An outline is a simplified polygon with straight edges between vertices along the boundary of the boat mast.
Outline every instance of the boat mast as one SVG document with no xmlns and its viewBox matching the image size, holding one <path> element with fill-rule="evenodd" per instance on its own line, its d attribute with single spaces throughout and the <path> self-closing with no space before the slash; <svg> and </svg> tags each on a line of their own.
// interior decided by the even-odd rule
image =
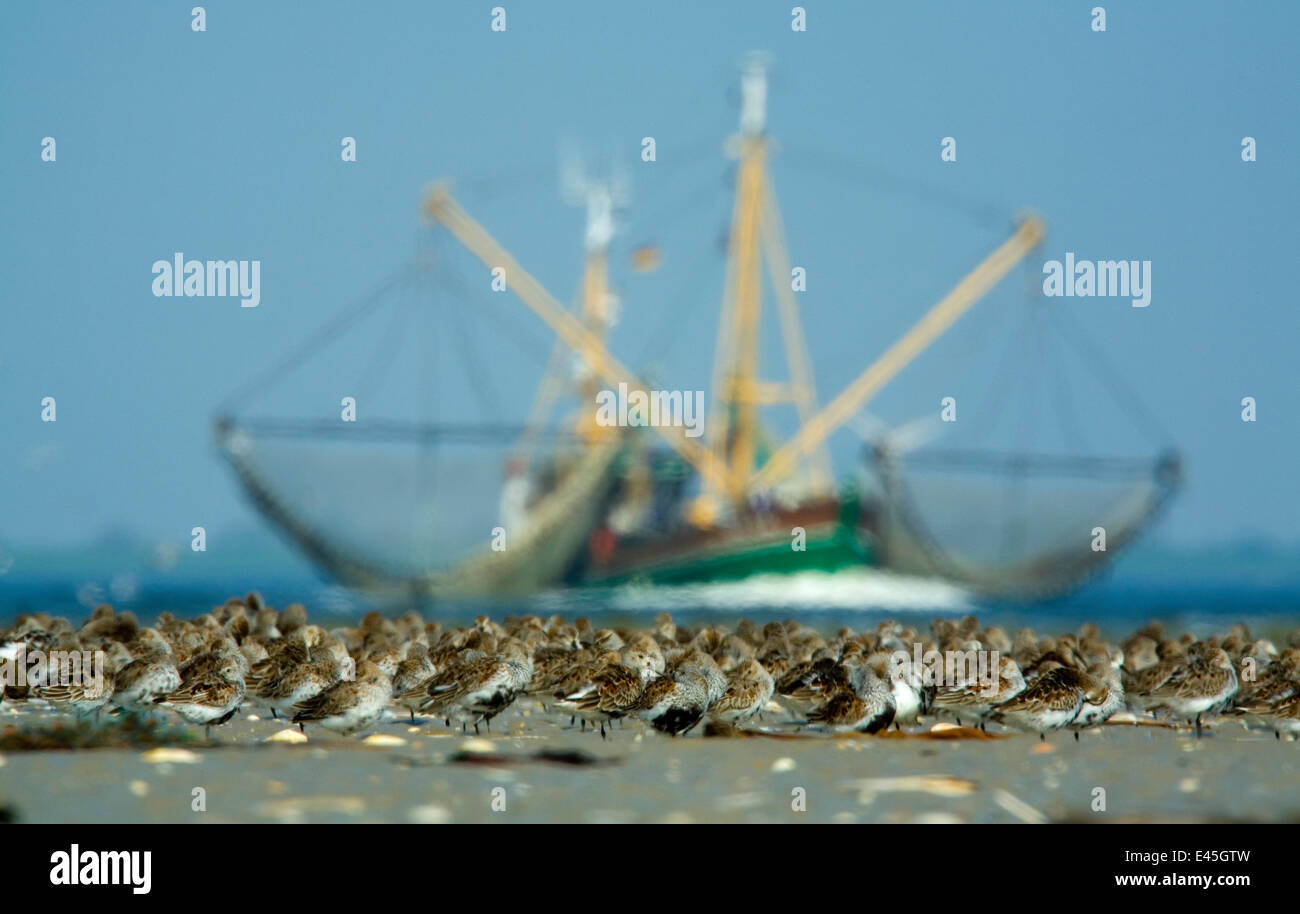
<svg viewBox="0 0 1300 914">
<path fill-rule="evenodd" d="M 596 424 L 593 405 L 600 381 L 589 367 L 594 361 L 592 345 L 604 345 L 612 319 L 607 274 L 608 251 L 616 230 L 613 210 L 626 199 L 622 189 L 614 180 L 589 179 L 577 159 L 564 162 L 561 177 L 561 191 L 566 203 L 585 206 L 584 265 L 576 310 L 583 325 L 590 332 L 588 351 L 571 353 L 563 341 L 557 338 L 541 382 L 536 390 L 524 431 L 513 452 L 520 458 L 532 448 L 557 399 L 563 394 L 575 391 L 580 401 L 573 427 L 581 439 L 590 444 L 606 431 Z M 573 383 L 574 366 L 572 354 L 580 359 L 581 376 Z"/>
<path fill-rule="evenodd" d="M 767 147 L 764 133 L 766 109 L 766 72 L 761 60 L 751 57 L 741 78 L 742 97 L 735 201 L 730 237 L 730 278 L 729 327 L 732 350 L 722 386 L 723 409 L 714 414 L 721 421 L 721 434 L 714 447 L 724 449 L 725 459 L 733 471 L 732 485 L 727 494 L 735 507 L 742 506 L 747 493 L 743 482 L 752 470 L 754 459 L 758 397 L 758 331 L 761 315 L 762 295 L 758 237 L 758 229 Z"/>
<path fill-rule="evenodd" d="M 724 499 L 734 511 L 743 510 L 753 487 L 748 483 L 757 463 L 758 406 L 781 402 L 794 402 L 802 424 L 816 412 L 816 396 L 793 293 L 789 286 L 789 264 L 778 210 L 766 164 L 769 142 L 766 133 L 767 70 L 762 56 L 751 54 L 742 71 L 739 133 L 732 141 L 739 161 L 729 242 L 727 281 L 715 355 L 709 446 L 716 460 L 727 467 L 728 488 L 720 493 L 707 487 L 691 508 L 691 517 L 699 526 L 710 526 L 716 518 L 719 501 Z M 789 379 L 788 385 L 766 383 L 759 379 L 759 354 L 763 291 L 761 272 L 766 259 L 779 308 Z M 809 488 L 813 494 L 824 494 L 831 486 L 830 456 L 823 446 L 809 455 Z"/>
<path fill-rule="evenodd" d="M 608 249 L 614 233 L 613 215 L 615 192 L 611 182 L 583 180 L 581 188 L 586 208 L 585 257 L 581 319 L 589 334 L 584 350 L 580 352 L 584 373 L 579 385 L 578 432 L 590 441 L 601 431 L 595 422 L 595 399 L 600 380 L 590 366 L 597 364 L 597 347 L 603 349 L 610 320 L 610 298 L 607 280 Z"/>
<path fill-rule="evenodd" d="M 765 67 L 760 56 L 751 55 L 743 70 L 740 133 L 735 139 L 739 161 L 723 316 L 716 350 L 710 452 L 725 469 L 726 490 L 720 491 L 706 482 L 701 496 L 692 505 L 688 514 L 697 525 L 710 526 L 718 514 L 718 495 L 724 495 L 733 510 L 743 510 L 749 493 L 767 491 L 805 466 L 813 494 L 824 494 L 831 468 L 826 450 L 828 437 L 976 303 L 1040 242 L 1045 229 L 1041 220 L 1032 214 L 1023 219 L 1011 237 L 955 286 L 951 292 L 819 412 L 795 304 L 788 285 L 789 270 L 780 218 L 766 165 L 768 142 L 765 130 L 767 84 Z M 786 389 L 757 380 L 761 295 L 758 242 L 762 242 L 781 313 L 790 384 Z M 780 401 L 794 401 L 802 426 L 759 466 L 756 461 L 757 406 Z"/>
<path fill-rule="evenodd" d="M 1013 234 L 964 278 L 910 330 L 822 409 L 814 413 L 816 400 L 811 381 L 792 304 L 781 297 L 785 266 L 779 219 L 766 171 L 767 141 L 765 137 L 766 73 L 760 60 L 751 57 L 744 77 L 736 200 L 732 226 L 726 294 L 715 359 L 715 400 L 708 439 L 702 446 L 676 426 L 652 425 L 652 430 L 701 474 L 702 493 L 688 508 L 688 518 L 700 527 L 712 526 L 718 518 L 720 501 L 743 510 L 749 492 L 769 490 L 804 466 L 814 471 L 830 435 L 987 293 L 1042 240 L 1045 228 L 1038 216 L 1025 217 Z M 606 314 L 605 248 L 598 245 L 599 258 L 589 258 L 582 319 L 573 315 L 456 203 L 445 184 L 436 184 L 426 196 L 424 209 L 488 268 L 503 268 L 512 279 L 511 289 L 602 382 L 650 389 L 606 349 L 603 327 L 590 327 L 586 318 Z M 757 380 L 760 301 L 760 240 L 766 244 L 779 301 L 791 314 L 782 318 L 792 382 L 787 386 L 766 384 Z M 757 406 L 791 400 L 799 407 L 802 424 L 799 432 L 770 455 L 762 466 L 755 466 Z M 599 241 L 611 222 L 596 219 L 589 240 Z"/>
</svg>

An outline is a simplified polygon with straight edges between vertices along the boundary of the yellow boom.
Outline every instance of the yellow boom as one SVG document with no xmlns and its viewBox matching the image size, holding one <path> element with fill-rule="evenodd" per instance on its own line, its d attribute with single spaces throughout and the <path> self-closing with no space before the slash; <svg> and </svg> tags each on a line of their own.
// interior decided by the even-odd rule
<svg viewBox="0 0 1300 914">
<path fill-rule="evenodd" d="M 427 195 L 424 211 L 445 227 L 487 267 L 505 269 L 508 283 L 520 300 L 542 319 L 565 344 L 582 357 L 594 374 L 609 384 L 627 383 L 630 388 L 649 389 L 636 375 L 611 355 L 600 338 L 564 307 L 497 242 L 455 202 L 445 186 L 438 185 Z M 671 448 L 695 467 L 708 484 L 719 490 L 727 490 L 729 483 L 726 472 L 709 451 L 686 436 L 684 427 L 652 426 Z"/>
<path fill-rule="evenodd" d="M 822 445 L 831 434 L 860 410 L 862 406 L 954 323 L 1013 268 L 1043 238 L 1044 226 L 1038 217 L 1030 216 L 1018 228 L 1015 233 L 961 281 L 914 326 L 824 408 L 803 425 L 800 432 L 774 452 L 766 463 L 747 480 L 747 489 L 768 488 L 783 478 L 795 467 L 802 456 L 810 454 Z"/>
<path fill-rule="evenodd" d="M 801 427 L 811 419 L 817 408 L 815 385 L 804 340 L 796 302 L 790 281 L 791 272 L 780 214 L 776 204 L 774 191 L 769 180 L 766 185 L 760 218 L 760 232 L 764 243 L 765 259 L 770 269 L 772 286 L 777 298 L 791 387 L 788 399 L 795 403 Z M 829 452 L 823 443 L 809 465 L 809 480 L 815 494 L 824 494 L 833 488 L 833 475 Z"/>
</svg>

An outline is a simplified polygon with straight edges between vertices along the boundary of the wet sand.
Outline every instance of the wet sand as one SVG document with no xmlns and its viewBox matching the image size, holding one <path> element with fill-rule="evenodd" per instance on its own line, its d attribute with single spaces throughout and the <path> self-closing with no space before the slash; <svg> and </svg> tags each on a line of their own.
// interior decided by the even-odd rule
<svg viewBox="0 0 1300 914">
<path fill-rule="evenodd" d="M 1035 736 L 1016 734 L 997 739 L 928 739 L 871 737 L 705 738 L 696 730 L 684 738 L 668 738 L 631 721 L 609 733 L 581 732 L 525 703 L 496 718 L 492 734 L 463 736 L 432 720 L 414 728 L 403 719 L 385 720 L 368 742 L 308 727 L 306 743 L 265 742 L 292 727 L 249 713 L 216 730 L 209 745 L 199 727 L 185 728 L 192 739 L 174 748 L 7 752 L 0 756 L 0 805 L 18 822 L 777 822 L 1300 821 L 1300 745 L 1227 720 L 1198 740 L 1191 732 L 1115 724 L 1083 733 L 1078 743 L 1069 733 L 1050 734 L 1044 747 Z M 0 709 L 0 728 L 37 726 L 58 716 L 33 704 Z M 203 788 L 206 811 L 194 811 L 194 788 Z M 533 760 L 538 752 L 553 753 L 554 761 Z"/>
</svg>

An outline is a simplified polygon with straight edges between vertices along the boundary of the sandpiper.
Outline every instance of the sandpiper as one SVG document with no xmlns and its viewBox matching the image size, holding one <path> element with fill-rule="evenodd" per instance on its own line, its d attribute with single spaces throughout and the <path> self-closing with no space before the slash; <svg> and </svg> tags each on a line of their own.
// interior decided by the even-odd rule
<svg viewBox="0 0 1300 914">
<path fill-rule="evenodd" d="M 1077 741 L 1080 729 L 1101 725 L 1125 706 L 1126 698 L 1118 668 L 1110 662 L 1096 663 L 1086 671 L 1094 683 L 1100 683 L 1101 689 L 1093 688 L 1085 690 L 1085 699 L 1076 718 L 1069 726 L 1074 732 Z"/>
<path fill-rule="evenodd" d="M 287 670 L 275 680 L 263 686 L 257 697 L 277 714 L 291 715 L 297 705 L 310 699 L 336 684 L 346 679 L 345 668 L 332 650 L 321 648 L 312 651 L 310 659 Z"/>
<path fill-rule="evenodd" d="M 1071 723 L 1078 714 L 1086 697 L 1101 698 L 1103 685 L 1088 681 L 1091 692 L 1085 689 L 1084 674 L 1070 667 L 1060 666 L 1051 660 L 1040 669 L 1040 675 L 1007 701 L 995 706 L 988 717 L 1016 729 L 1028 732 L 1038 732 L 1042 741 L 1046 732 L 1064 727 Z"/>
<path fill-rule="evenodd" d="M 591 658 L 589 650 L 573 651 L 575 661 L 558 678 L 554 678 L 547 690 L 551 709 L 571 718 L 571 723 L 580 716 L 579 700 L 587 695 L 592 686 L 593 679 L 612 665 L 621 663 L 621 654 L 615 650 L 601 651 Z M 585 729 L 587 718 L 583 717 L 581 728 Z M 535 688 L 530 683 L 530 692 Z"/>
<path fill-rule="evenodd" d="M 970 722 L 977 726 L 982 727 L 986 718 L 995 707 L 1011 700 L 1025 689 L 1026 682 L 1017 662 L 1009 656 L 1000 657 L 996 677 L 987 682 L 972 681 L 960 686 L 936 689 L 932 707 L 952 715 L 959 723 Z"/>
<path fill-rule="evenodd" d="M 706 695 L 705 710 L 720 700 L 726 689 L 728 682 L 726 676 L 711 655 L 696 649 L 692 649 L 674 657 L 672 663 L 680 671 L 687 671 L 698 675 L 704 680 Z"/>
<path fill-rule="evenodd" d="M 901 730 L 902 723 L 914 725 L 919 723 L 920 715 L 928 708 L 931 698 L 925 685 L 923 671 L 913 661 L 911 657 L 903 657 L 882 649 L 869 656 L 868 661 L 876 675 L 890 683 L 895 703 L 894 727 Z"/>
<path fill-rule="evenodd" d="M 893 721 L 896 711 L 895 703 L 891 687 L 874 673 L 869 666 L 864 663 L 850 666 L 847 685 L 836 688 L 827 701 L 808 715 L 809 722 L 827 731 L 838 733 L 857 731 L 875 733 L 888 727 Z"/>
<path fill-rule="evenodd" d="M 571 712 L 586 721 L 597 722 L 603 739 L 606 735 L 605 722 L 623 718 L 639 698 L 645 682 L 643 671 L 648 667 L 636 668 L 617 652 L 607 652 L 601 663 L 594 665 L 583 681 L 564 684 L 555 693 L 556 707 Z"/>
<path fill-rule="evenodd" d="M 268 696 L 280 693 L 281 681 L 289 672 L 302 666 L 310 661 L 312 648 L 318 641 L 318 637 L 309 625 L 296 631 L 291 637 L 270 642 L 264 659 L 251 664 L 246 680 L 248 695 L 258 703 L 270 709 L 274 718 L 278 709 L 269 701 Z"/>
<path fill-rule="evenodd" d="M 408 709 L 411 722 L 415 722 L 415 711 L 423 697 L 417 694 L 414 700 L 402 698 L 407 693 L 415 692 L 436 674 L 437 668 L 430 658 L 427 644 L 419 641 L 412 641 L 406 646 L 405 657 L 398 665 L 393 681 L 394 702 Z"/>
<path fill-rule="evenodd" d="M 552 642 L 542 646 L 534 652 L 534 670 L 527 691 L 531 694 L 550 696 L 560 687 L 560 683 L 570 676 L 577 670 L 586 666 L 598 658 L 598 652 L 588 648 L 575 649 L 571 644 L 557 644 Z"/>
<path fill-rule="evenodd" d="M 1195 654 L 1189 653 L 1189 662 L 1159 687 L 1148 694 L 1150 710 L 1167 710 L 1172 717 L 1193 721 L 1198 738 L 1202 731 L 1201 719 L 1204 714 L 1221 710 L 1229 704 L 1239 688 L 1239 681 L 1231 659 L 1223 649 L 1207 647 Z"/>
<path fill-rule="evenodd" d="M 674 736 L 687 732 L 700 721 L 709 703 L 707 681 L 695 665 L 687 664 L 670 667 L 647 683 L 641 695 L 629 710 L 658 730 Z"/>
<path fill-rule="evenodd" d="M 169 644 L 156 629 L 142 628 L 129 647 L 135 658 L 117 673 L 112 703 L 126 711 L 148 711 L 153 709 L 154 699 L 180 688 L 182 681 Z"/>
<path fill-rule="evenodd" d="M 1234 700 L 1234 710 L 1247 714 L 1252 707 L 1266 708 L 1277 702 L 1300 692 L 1300 649 L 1288 648 L 1276 660 L 1260 670 L 1252 683 L 1243 673 L 1240 689 Z"/>
<path fill-rule="evenodd" d="M 1273 728 L 1276 737 L 1280 740 L 1282 733 L 1288 733 L 1300 739 L 1300 694 L 1296 694 L 1278 700 L 1262 712 L 1261 716 L 1267 724 Z"/>
<path fill-rule="evenodd" d="M 334 732 L 347 735 L 371 728 L 381 719 L 392 695 L 391 670 L 386 670 L 380 663 L 365 660 L 357 665 L 356 680 L 339 682 L 315 696 L 294 706 L 293 722 L 298 723 L 301 729 L 304 722 L 314 722 Z"/>
<path fill-rule="evenodd" d="M 116 683 L 116 677 L 112 669 L 106 667 L 100 678 L 83 677 L 71 683 L 48 686 L 42 690 L 42 697 L 56 705 L 66 707 L 79 715 L 83 715 L 100 710 L 113 696 Z"/>
<path fill-rule="evenodd" d="M 508 639 L 497 656 L 486 656 L 476 651 L 466 652 L 471 658 L 438 674 L 423 687 L 425 698 L 419 705 L 419 710 L 462 721 L 462 729 L 471 722 L 477 731 L 480 721 L 490 727 L 490 720 L 511 704 L 520 692 L 526 689 L 531 679 L 533 669 L 532 658 L 521 642 Z M 408 692 L 402 699 L 417 697 Z"/>
<path fill-rule="evenodd" d="M 153 699 L 154 703 L 173 711 L 189 722 L 204 724 L 206 736 L 210 737 L 210 727 L 229 721 L 237 711 L 245 695 L 245 684 L 239 664 L 234 657 L 227 657 L 218 667 L 201 667 L 195 675 L 185 680 L 178 689 Z"/>
<path fill-rule="evenodd" d="M 748 721 L 763 710 L 773 695 L 774 683 L 772 676 L 757 660 L 751 658 L 738 665 L 729 678 L 722 697 L 710 707 L 709 712 L 712 718 L 734 725 Z"/>
<path fill-rule="evenodd" d="M 825 703 L 836 691 L 848 686 L 847 671 L 835 657 L 822 656 L 817 659 L 795 665 L 782 677 L 776 681 L 774 692 L 777 701 L 796 719 L 805 719 L 813 708 Z"/>
<path fill-rule="evenodd" d="M 1159 643 L 1157 648 L 1158 658 L 1154 663 L 1146 662 L 1148 658 L 1139 659 L 1145 665 L 1130 672 L 1127 666 L 1127 658 L 1122 680 L 1129 704 L 1139 710 L 1147 710 L 1151 701 L 1150 694 L 1167 683 L 1187 662 L 1186 650 L 1177 642 L 1167 640 Z"/>
</svg>

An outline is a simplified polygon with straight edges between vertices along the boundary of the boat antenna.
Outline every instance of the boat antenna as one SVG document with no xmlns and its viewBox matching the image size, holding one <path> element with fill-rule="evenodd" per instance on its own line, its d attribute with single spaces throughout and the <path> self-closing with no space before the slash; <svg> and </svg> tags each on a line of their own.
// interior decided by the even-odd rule
<svg viewBox="0 0 1300 914">
<path fill-rule="evenodd" d="M 590 332 L 589 344 L 604 344 L 608 331 L 615 321 L 615 299 L 608 286 L 607 275 L 609 247 L 617 230 L 616 211 L 627 205 L 629 195 L 624 182 L 611 170 L 608 177 L 597 178 L 590 175 L 580 153 L 570 145 L 560 149 L 560 187 L 562 199 L 570 205 L 584 207 L 586 212 L 584 239 L 585 256 L 582 282 L 575 309 L 583 326 Z M 557 340 L 542 383 L 538 389 L 527 425 L 528 431 L 516 452 L 526 451 L 531 445 L 535 434 L 563 388 L 571 389 L 572 379 L 564 381 L 564 366 L 571 363 L 564 356 L 564 344 Z M 576 353 L 577 394 L 580 402 L 575 428 L 583 438 L 591 442 L 601 430 L 594 423 L 594 399 L 597 392 L 598 380 L 594 366 L 598 357 L 589 347 Z"/>
<path fill-rule="evenodd" d="M 760 52 L 751 52 L 746 58 L 742 68 L 741 81 L 741 101 L 740 132 L 742 136 L 750 137 L 761 135 L 765 129 L 767 89 L 767 57 Z"/>
</svg>

